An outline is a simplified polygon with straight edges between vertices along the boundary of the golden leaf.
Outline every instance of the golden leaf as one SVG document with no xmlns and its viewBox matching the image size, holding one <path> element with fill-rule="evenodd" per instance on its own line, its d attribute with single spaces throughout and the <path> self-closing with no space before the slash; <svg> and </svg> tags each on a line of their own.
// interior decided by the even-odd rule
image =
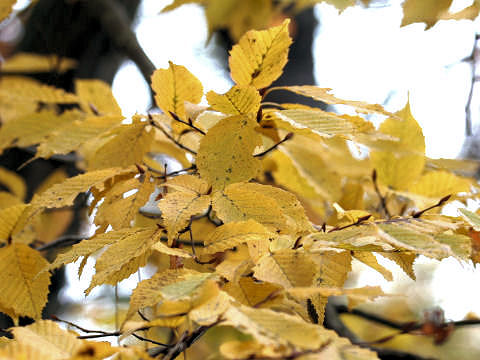
<svg viewBox="0 0 480 360">
<path fill-rule="evenodd" d="M 25 182 L 22 177 L 17 174 L 16 173 L 5 168 L 0 166 L 0 184 L 5 187 L 13 194 L 21 200 L 25 200 L 26 192 L 27 191 Z"/>
<path fill-rule="evenodd" d="M 264 306 L 268 306 L 269 301 L 265 301 L 274 294 L 280 294 L 281 287 L 277 285 L 267 282 L 256 282 L 252 277 L 241 277 L 238 282 L 228 282 L 223 289 L 225 291 L 241 303 L 248 306 L 255 307 L 260 303 Z"/>
<path fill-rule="evenodd" d="M 261 144 L 261 139 L 259 134 L 254 130 L 256 123 L 253 119 L 247 116 L 235 116 L 222 119 L 216 125 L 212 127 L 202 139 L 196 160 L 198 169 L 202 178 L 206 179 L 213 187 L 213 190 L 221 190 L 226 186 L 230 184 L 249 180 L 257 176 L 261 168 L 261 161 L 253 156 L 254 149 Z"/>
<path fill-rule="evenodd" d="M 103 284 L 115 285 L 120 281 L 126 278 L 143 266 L 145 266 L 152 251 L 151 246 L 158 241 L 162 234 L 162 232 L 157 226 L 146 228 L 129 228 L 116 231 L 121 236 L 111 235 L 118 237 L 97 260 L 95 267 L 96 271 L 89 288 L 85 291 L 88 295 L 94 287 Z M 106 234 L 116 233 L 113 231 Z"/>
<path fill-rule="evenodd" d="M 238 183 L 227 186 L 223 192 L 217 192 L 213 194 L 212 206 L 219 218 L 226 223 L 244 221 L 252 219 L 272 230 L 279 230 L 288 231 L 287 220 L 283 214 L 281 208 L 276 200 L 248 186 L 248 183 Z M 256 185 L 260 187 L 265 185 Z"/>
<path fill-rule="evenodd" d="M 33 348 L 38 353 L 38 358 L 59 359 L 65 359 L 69 358 L 77 352 L 82 346 L 82 340 L 78 339 L 74 334 L 62 329 L 55 323 L 49 320 L 39 320 L 33 324 L 23 327 L 14 327 L 12 331 L 17 342 L 23 345 Z"/>
<path fill-rule="evenodd" d="M 269 231 L 262 225 L 252 219 L 242 222 L 237 222 L 225 224 L 217 228 L 212 232 L 208 236 L 204 241 L 205 245 L 204 251 L 207 253 L 214 253 L 224 251 L 232 248 L 242 243 L 253 241 L 260 241 L 265 240 L 267 241 L 275 236 L 275 234 Z"/>
<path fill-rule="evenodd" d="M 187 193 L 191 193 L 197 195 L 204 195 L 208 193 L 209 187 L 208 183 L 204 180 L 196 176 L 190 175 L 180 175 L 170 179 L 165 183 L 161 185 L 165 186 Z"/>
<path fill-rule="evenodd" d="M 64 57 L 60 57 L 56 54 L 52 55 L 45 55 L 30 53 L 19 52 L 8 58 L 2 65 L 2 73 L 34 73 L 38 72 L 43 73 L 54 72 L 62 74 L 68 70 L 75 68 L 77 64 L 76 60 Z"/>
<path fill-rule="evenodd" d="M 78 98 L 76 95 L 67 93 L 64 91 L 48 85 L 43 84 L 37 81 L 27 77 L 15 76 L 9 76 L 7 77 L 3 77 L 0 83 L 0 98 L 4 98 L 13 101 L 52 103 L 74 103 L 78 102 Z"/>
<path fill-rule="evenodd" d="M 86 79 L 77 79 L 75 82 L 75 86 L 76 92 L 82 103 L 84 112 L 93 113 L 91 106 L 93 106 L 98 115 L 121 115 L 122 113 L 120 108 L 112 93 L 110 86 L 106 83 L 100 80 L 96 79 L 84 80 Z"/>
<path fill-rule="evenodd" d="M 413 267 L 414 262 L 417 256 L 415 253 L 403 252 L 400 253 L 382 252 L 381 255 L 386 258 L 395 262 L 412 280 L 416 280 L 416 276 Z"/>
<path fill-rule="evenodd" d="M 155 274 L 152 278 L 140 282 L 134 290 L 130 299 L 130 306 L 126 318 L 128 321 L 138 310 L 155 305 L 163 301 L 169 301 L 171 302 L 189 298 L 202 286 L 210 279 L 214 278 L 215 275 L 210 273 L 200 273 L 187 269 L 169 269 Z M 175 304 L 171 304 L 163 309 L 163 315 L 180 314 Z M 190 305 L 187 304 L 186 311 L 190 310 Z M 185 312 L 185 307 L 182 306 L 181 312 Z"/>
<path fill-rule="evenodd" d="M 447 195 L 462 192 L 468 192 L 471 190 L 472 180 L 466 178 L 462 178 L 446 171 L 432 171 L 423 175 L 414 183 L 408 188 L 408 191 L 420 195 L 431 198 L 441 198 Z"/>
<path fill-rule="evenodd" d="M 0 129 L 0 153 L 6 148 L 13 146 L 24 147 L 34 145 L 41 142 L 51 134 L 54 129 L 67 125 L 78 118 L 78 113 L 74 111 L 70 112 L 65 112 L 61 115 L 58 115 L 51 111 L 42 111 L 22 116 L 6 123 Z"/>
<path fill-rule="evenodd" d="M 144 206 L 155 189 L 155 184 L 149 173 L 147 174 L 141 177 L 129 179 L 115 184 L 105 195 L 103 203 L 99 207 L 95 219 L 95 223 L 106 229 L 109 223 L 115 231 L 131 225 L 131 223 L 135 218 L 140 208 Z M 128 196 L 124 194 L 134 189 L 138 191 Z"/>
<path fill-rule="evenodd" d="M 306 85 L 301 86 L 288 86 L 274 87 L 269 89 L 268 92 L 276 90 L 284 90 L 289 91 L 327 103 L 333 105 L 346 105 L 354 108 L 356 112 L 369 114 L 370 113 L 377 113 L 382 115 L 393 116 L 389 111 L 388 113 L 380 104 L 370 104 L 365 102 L 340 99 L 329 93 L 333 89 L 327 88 L 321 88 L 316 86 Z"/>
<path fill-rule="evenodd" d="M 375 256 L 372 252 L 364 251 L 354 251 L 353 254 L 354 258 L 355 258 L 380 273 L 387 281 L 391 281 L 393 280 L 393 276 L 391 272 L 384 267 L 379 264 Z"/>
<path fill-rule="evenodd" d="M 283 286 L 284 288 L 310 286 L 313 284 L 315 275 L 318 271 L 315 262 L 312 260 L 310 255 L 302 251 L 298 250 L 285 249 L 269 255 L 265 256 L 258 261 L 254 268 L 254 278 Z"/>
<path fill-rule="evenodd" d="M 14 4 L 15 6 L 16 0 L 5 0 L 4 2 L 3 0 L 0 6 L 0 22 L 7 18 L 10 14 L 12 11 Z"/>
<path fill-rule="evenodd" d="M 7 208 L 0 210 L 0 244 L 2 243 L 4 244 L 8 242 L 12 232 L 16 225 L 19 219 L 29 205 L 25 204 L 18 204 Z"/>
<path fill-rule="evenodd" d="M 76 120 L 57 129 L 53 129 L 49 135 L 40 145 L 37 149 L 36 157 L 48 158 L 55 154 L 67 154 L 73 151 L 78 151 L 83 154 L 82 148 L 88 147 L 88 143 L 93 141 L 107 131 L 116 126 L 120 125 L 123 117 L 108 115 L 106 116 L 94 116 L 80 120 Z"/>
<path fill-rule="evenodd" d="M 104 182 L 119 175 L 129 175 L 133 176 L 137 171 L 132 168 L 123 169 L 119 168 L 108 168 L 110 169 L 105 169 L 93 171 L 70 178 L 59 184 L 54 185 L 41 194 L 34 197 L 32 201 L 32 206 L 44 208 L 58 208 L 71 205 L 78 194 L 86 191 L 93 187 L 99 188 L 99 190 L 103 190 L 104 186 Z"/>
<path fill-rule="evenodd" d="M 168 233 L 168 245 L 171 246 L 178 233 L 188 225 L 192 216 L 205 212 L 208 208 L 211 201 L 210 196 L 200 194 L 193 192 L 188 192 L 178 191 L 176 192 L 168 193 L 159 203 L 159 207 L 162 213 L 162 218 Z"/>
<path fill-rule="evenodd" d="M 50 281 L 50 274 L 47 272 L 40 273 L 49 263 L 35 250 L 24 244 L 13 244 L 0 249 L 0 274 L 4 277 L 0 284 L 0 307 L 12 310 L 7 314 L 17 319 L 20 316 L 28 316 L 35 319 L 41 318 L 42 310 L 46 303 Z"/>
<path fill-rule="evenodd" d="M 0 210 L 10 207 L 15 205 L 22 204 L 22 201 L 17 197 L 9 192 L 4 191 L 0 191 Z"/>
<path fill-rule="evenodd" d="M 480 217 L 478 214 L 463 208 L 460 208 L 459 210 L 463 218 L 472 226 L 475 231 L 480 231 Z"/>
<path fill-rule="evenodd" d="M 382 123 L 379 130 L 383 133 L 387 134 L 399 139 L 398 145 L 399 149 L 407 152 L 407 154 L 399 154 L 389 151 L 372 151 L 370 155 L 371 157 L 373 166 L 377 172 L 379 181 L 386 185 L 398 190 L 404 190 L 408 189 L 410 185 L 418 179 L 424 169 L 425 159 L 425 142 L 421 127 L 417 123 L 410 111 L 410 105 L 408 101 L 404 108 L 396 113 L 397 118 L 391 117 Z"/>
<path fill-rule="evenodd" d="M 406 0 L 403 4 L 403 9 L 404 15 L 402 21 L 401 26 L 405 26 L 414 23 L 419 22 L 423 22 L 427 25 L 426 29 L 428 29 L 434 25 L 440 19 L 442 14 L 447 13 L 451 5 L 452 0 L 424 0 L 420 1 L 410 0 Z"/>
<path fill-rule="evenodd" d="M 216 267 L 216 273 L 222 276 L 232 283 L 237 283 L 242 275 L 250 268 L 253 266 L 253 262 L 249 253 L 248 249 L 246 245 L 241 245 L 237 247 L 236 251 L 229 251 L 226 253 L 225 260 L 220 264 Z"/>
<path fill-rule="evenodd" d="M 226 114 L 233 115 L 242 115 L 252 113 L 257 113 L 260 106 L 261 97 L 258 91 L 252 86 L 243 86 L 235 85 L 226 93 L 221 95 L 211 91 L 206 94 L 207 101 L 213 110 Z"/>
<path fill-rule="evenodd" d="M 155 99 L 158 106 L 165 114 L 173 113 L 181 119 L 187 121 L 184 102 L 188 101 L 195 104 L 199 103 L 203 95 L 203 87 L 200 81 L 183 66 L 174 64 L 169 62 L 169 69 L 157 69 L 153 74 L 151 78 L 152 82 L 151 86 L 155 93 Z M 173 130 L 180 130 L 184 129 L 186 125 L 174 123 Z"/>
<path fill-rule="evenodd" d="M 288 30 L 289 18 L 282 25 L 265 30 L 259 31 L 252 30 L 243 35 L 238 44 L 234 46 L 230 52 L 229 64 L 230 66 L 232 79 L 239 85 L 252 85 L 258 89 L 264 88 L 268 86 L 280 76 L 287 61 L 289 47 L 292 41 L 289 35 Z"/>
<path fill-rule="evenodd" d="M 131 124 L 121 125 L 105 133 L 101 141 L 101 145 L 92 149 L 88 149 L 85 155 L 88 169 L 93 170 L 116 166 L 125 167 L 136 164 L 141 164 L 144 156 L 149 150 L 153 139 L 154 133 L 150 128 L 148 122 L 135 121 Z"/>
<path fill-rule="evenodd" d="M 285 346 L 289 347 L 293 346 L 303 349 L 317 349 L 330 340 L 334 336 L 332 331 L 327 330 L 320 326 L 308 323 L 295 316 L 285 314 L 276 312 L 266 309 L 257 309 L 243 306 L 237 307 L 230 307 L 222 316 L 226 321 L 221 324 L 232 326 L 243 332 L 253 336 L 256 341 L 262 344 L 268 345 Z"/>
</svg>

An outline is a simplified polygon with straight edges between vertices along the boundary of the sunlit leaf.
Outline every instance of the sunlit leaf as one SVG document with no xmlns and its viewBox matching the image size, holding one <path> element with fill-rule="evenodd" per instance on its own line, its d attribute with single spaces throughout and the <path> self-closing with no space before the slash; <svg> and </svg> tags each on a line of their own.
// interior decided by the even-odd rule
<svg viewBox="0 0 480 360">
<path fill-rule="evenodd" d="M 287 61 L 289 47 L 292 41 L 289 35 L 288 30 L 289 20 L 285 20 L 282 25 L 265 30 L 259 31 L 252 30 L 243 35 L 238 44 L 234 46 L 230 52 L 230 56 L 229 61 L 232 79 L 239 85 L 252 85 L 258 89 L 264 88 L 268 86 L 280 76 Z"/>
<path fill-rule="evenodd" d="M 25 181 L 18 174 L 3 167 L 0 167 L 0 184 L 5 187 L 14 195 L 21 200 L 25 200 L 26 192 L 27 191 Z"/>
<path fill-rule="evenodd" d="M 221 190 L 227 185 L 243 181 L 247 181 L 257 176 L 261 168 L 261 164 L 259 159 L 253 156 L 254 149 L 261 144 L 260 135 L 254 130 L 256 123 L 253 119 L 247 116 L 236 116 L 226 118 L 221 120 L 208 131 L 207 135 L 202 138 L 197 158 L 197 166 L 201 176 L 211 184 L 214 190 Z"/>
<path fill-rule="evenodd" d="M 32 53 L 19 52 L 8 58 L 6 62 L 2 64 L 1 71 L 7 73 L 34 73 L 38 72 L 45 73 L 52 72 L 63 73 L 70 69 L 75 68 L 77 64 L 75 60 L 69 58 L 61 57 L 57 55 L 44 55 Z"/>
<path fill-rule="evenodd" d="M 208 92 L 206 96 L 209 104 L 213 110 L 226 114 L 235 115 L 241 115 L 251 113 L 257 113 L 261 101 L 261 97 L 258 91 L 252 86 L 240 86 L 236 85 L 230 89 L 226 94 L 218 94 L 213 91 Z"/>
</svg>

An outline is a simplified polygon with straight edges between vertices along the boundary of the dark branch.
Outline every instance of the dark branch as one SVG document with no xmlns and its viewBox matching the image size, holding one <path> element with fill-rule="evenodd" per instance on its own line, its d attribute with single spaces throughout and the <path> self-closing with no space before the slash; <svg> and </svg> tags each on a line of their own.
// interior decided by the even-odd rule
<svg viewBox="0 0 480 360">
<path fill-rule="evenodd" d="M 369 214 L 368 215 L 358 218 L 356 222 L 340 227 L 336 227 L 328 231 L 329 233 L 335 231 L 341 230 L 354 226 L 359 225 L 370 218 L 373 215 Z"/>
<path fill-rule="evenodd" d="M 281 141 L 273 145 L 273 146 L 266 150 L 258 154 L 255 154 L 254 157 L 262 157 L 274 150 L 283 143 L 292 138 L 294 134 L 292 133 L 288 133 Z"/>
<path fill-rule="evenodd" d="M 202 130 L 194 125 L 190 122 L 187 122 L 181 119 L 174 113 L 170 111 L 169 112 L 170 114 L 174 120 L 181 123 L 186 125 L 203 135 L 206 135 L 206 133 Z"/>
<path fill-rule="evenodd" d="M 194 155 L 198 155 L 197 154 L 194 150 L 192 150 L 173 138 L 173 136 L 166 131 L 163 127 L 159 125 L 154 121 L 152 116 L 149 114 L 148 116 L 150 121 L 150 125 L 158 129 L 170 140 L 176 145 L 182 149 Z"/>
<path fill-rule="evenodd" d="M 418 218 L 425 213 L 425 212 L 437 207 L 439 207 L 441 206 L 450 199 L 451 195 L 448 195 L 440 199 L 438 203 L 427 208 L 423 210 L 413 213 L 412 216 L 414 218 Z"/>
</svg>

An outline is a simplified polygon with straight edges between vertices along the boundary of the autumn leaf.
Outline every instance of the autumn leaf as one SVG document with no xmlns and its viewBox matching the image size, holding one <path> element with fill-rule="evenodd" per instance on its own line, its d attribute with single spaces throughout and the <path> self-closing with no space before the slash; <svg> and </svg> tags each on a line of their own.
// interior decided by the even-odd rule
<svg viewBox="0 0 480 360">
<path fill-rule="evenodd" d="M 0 275 L 1 273 L 4 281 L 0 281 L 0 307 L 8 312 L 6 313 L 13 318 L 17 318 L 21 316 L 28 316 L 35 319 L 41 318 L 43 308 L 47 301 L 48 287 L 50 283 L 50 275 L 47 271 L 39 274 L 49 263 L 42 257 L 40 253 L 26 245 L 22 244 L 14 244 L 0 248 Z"/>
<path fill-rule="evenodd" d="M 38 73 L 56 72 L 61 74 L 66 72 L 68 70 L 75 68 L 77 64 L 75 60 L 64 57 L 60 57 L 57 55 L 44 55 L 32 53 L 19 52 L 10 57 L 2 64 L 1 71 L 4 73 L 33 73 L 40 72 Z"/>
<path fill-rule="evenodd" d="M 239 85 L 252 85 L 258 89 L 264 88 L 268 86 L 280 76 L 287 61 L 289 47 L 292 41 L 289 35 L 288 30 L 289 20 L 285 20 L 282 25 L 265 30 L 259 31 L 252 30 L 246 33 L 232 49 L 230 53 L 229 61 L 232 79 Z"/>
<path fill-rule="evenodd" d="M 372 164 L 377 172 L 379 181 L 386 185 L 398 190 L 405 190 L 419 178 L 424 168 L 425 160 L 425 142 L 422 130 L 413 116 L 410 110 L 410 105 L 408 101 L 404 108 L 396 113 L 396 117 L 391 117 L 382 123 L 379 130 L 383 133 L 387 134 L 399 139 L 398 146 L 399 150 L 404 149 L 410 153 L 404 154 L 399 154 L 389 151 L 371 151 Z"/>
<path fill-rule="evenodd" d="M 253 156 L 254 149 L 261 144 L 261 139 L 259 134 L 255 130 L 256 123 L 253 119 L 247 116 L 235 116 L 222 119 L 216 125 L 211 128 L 201 141 L 197 156 L 197 167 L 201 176 L 211 184 L 214 190 L 222 190 L 227 185 L 243 181 L 247 181 L 257 176 L 261 168 L 261 164 L 259 159 Z"/>
<path fill-rule="evenodd" d="M 195 104 L 199 103 L 203 95 L 203 87 L 200 81 L 183 66 L 174 64 L 169 62 L 169 69 L 159 69 L 155 71 L 151 78 L 152 82 L 151 86 L 155 93 L 155 99 L 158 106 L 165 114 L 173 113 L 181 119 L 187 122 L 184 102 L 188 101 Z M 179 132 L 186 126 L 175 122 L 174 129 Z"/>
<path fill-rule="evenodd" d="M 16 2 L 16 0 L 5 0 L 0 6 L 0 21 L 2 21 L 9 16 L 12 11 L 13 4 L 14 6 Z"/>
<path fill-rule="evenodd" d="M 81 80 L 77 79 L 75 82 L 75 86 L 76 92 L 81 101 L 84 111 L 97 115 L 121 115 L 122 113 L 120 108 L 112 93 L 110 86 L 103 81 L 94 79 L 90 80 Z"/>
<path fill-rule="evenodd" d="M 260 106 L 261 97 L 258 91 L 252 86 L 242 86 L 234 85 L 226 94 L 218 94 L 213 91 L 208 92 L 206 95 L 207 100 L 211 108 L 222 113 L 232 115 L 242 115 L 252 113 L 256 114 Z"/>
<path fill-rule="evenodd" d="M 7 208 L 0 210 L 0 243 L 4 244 L 11 240 L 10 237 L 12 232 L 21 216 L 29 205 L 25 204 L 18 204 Z"/>
<path fill-rule="evenodd" d="M 426 23 L 426 29 L 428 29 L 434 25 L 441 17 L 443 13 L 447 13 L 451 5 L 452 0 L 426 0 L 420 1 L 410 0 L 406 0 L 403 5 L 403 9 L 404 15 L 402 21 L 401 26 L 405 26 L 411 24 L 411 23 L 422 22 Z"/>
<path fill-rule="evenodd" d="M 0 184 L 5 187 L 14 195 L 21 200 L 25 199 L 27 188 L 26 190 L 26 185 L 24 179 L 17 174 L 3 167 L 0 167 Z"/>
</svg>

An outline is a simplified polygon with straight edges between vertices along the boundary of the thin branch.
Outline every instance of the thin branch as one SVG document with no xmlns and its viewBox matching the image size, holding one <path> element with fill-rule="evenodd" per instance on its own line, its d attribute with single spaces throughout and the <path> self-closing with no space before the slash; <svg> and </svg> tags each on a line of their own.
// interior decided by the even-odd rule
<svg viewBox="0 0 480 360">
<path fill-rule="evenodd" d="M 295 135 L 292 133 L 288 133 L 281 141 L 273 145 L 273 146 L 266 150 L 258 154 L 255 154 L 254 157 L 262 157 L 274 150 L 283 143 L 290 139 Z"/>
<path fill-rule="evenodd" d="M 93 334 L 87 335 L 81 335 L 76 337 L 79 339 L 94 339 L 106 337 L 113 337 L 111 336 L 117 337 L 122 335 L 122 332 L 118 331 L 114 331 L 116 332 L 104 333 Z"/>
<path fill-rule="evenodd" d="M 194 150 L 192 150 L 181 143 L 174 139 L 172 135 L 167 132 L 164 128 L 159 125 L 154 121 L 152 116 L 149 114 L 150 125 L 158 129 L 170 140 L 179 147 L 184 150 L 194 155 L 198 155 L 197 154 Z"/>
<path fill-rule="evenodd" d="M 141 341 L 149 342 L 156 345 L 167 347 L 169 347 L 169 345 L 164 343 L 159 342 L 148 338 L 143 337 L 134 333 L 130 334 Z"/>
<path fill-rule="evenodd" d="M 439 200 L 439 202 L 434 205 L 433 205 L 422 210 L 414 213 L 412 215 L 413 218 L 418 218 L 426 212 L 434 208 L 442 206 L 442 205 L 450 199 L 451 195 L 448 195 Z"/>
<path fill-rule="evenodd" d="M 372 215 L 370 214 L 367 215 L 359 218 L 355 222 L 341 227 L 336 227 L 328 231 L 328 233 L 335 231 L 342 230 L 350 227 L 359 225 L 363 223 L 365 221 L 369 219 Z"/>
<path fill-rule="evenodd" d="M 382 195 L 379 189 L 377 181 L 377 173 L 375 169 L 374 169 L 372 173 L 372 180 L 374 187 L 375 190 L 380 200 L 381 206 L 385 214 L 388 218 L 391 218 L 391 215 L 389 211 L 387 206 L 385 197 Z"/>
<path fill-rule="evenodd" d="M 181 119 L 174 113 L 170 111 L 169 112 L 170 114 L 173 118 L 176 121 L 186 125 L 203 135 L 206 135 L 206 133 L 202 130 L 194 125 L 193 124 L 191 121 L 187 122 Z"/>
<path fill-rule="evenodd" d="M 122 52 L 133 61 L 141 72 L 146 82 L 150 85 L 151 76 L 155 70 L 155 66 L 146 54 L 140 45 L 133 30 L 131 29 L 125 9 L 116 2 L 112 0 L 102 0 L 90 1 L 88 0 L 84 2 L 91 16 L 98 19 L 103 31 L 107 34 L 110 40 L 115 47 Z"/>
</svg>

